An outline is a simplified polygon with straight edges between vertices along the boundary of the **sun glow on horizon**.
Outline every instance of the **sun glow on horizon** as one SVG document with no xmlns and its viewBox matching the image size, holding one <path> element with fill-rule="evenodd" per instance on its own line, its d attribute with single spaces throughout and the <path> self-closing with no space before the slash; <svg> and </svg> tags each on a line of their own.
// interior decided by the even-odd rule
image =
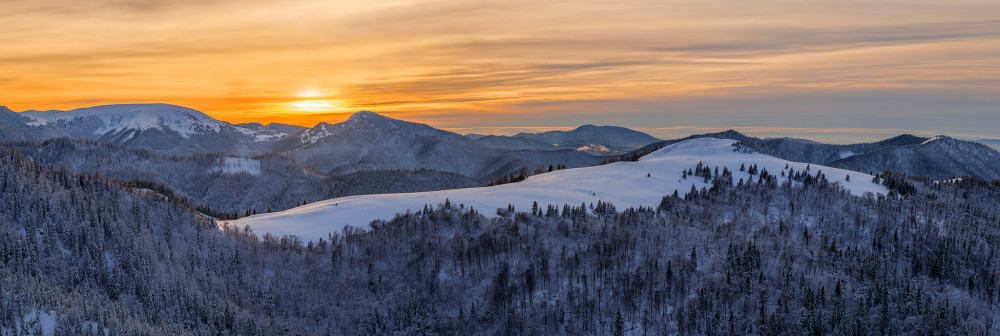
<svg viewBox="0 0 1000 336">
<path fill-rule="evenodd" d="M 321 112 L 339 110 L 344 109 L 339 105 L 340 101 L 324 100 L 309 100 L 307 101 L 299 101 L 293 102 L 288 104 L 292 109 L 298 111 L 317 112 Z"/>
</svg>

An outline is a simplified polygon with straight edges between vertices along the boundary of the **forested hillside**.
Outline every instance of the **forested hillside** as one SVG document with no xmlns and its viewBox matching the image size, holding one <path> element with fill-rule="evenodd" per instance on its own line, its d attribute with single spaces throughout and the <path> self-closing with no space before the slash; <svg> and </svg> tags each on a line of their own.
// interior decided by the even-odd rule
<svg viewBox="0 0 1000 336">
<path fill-rule="evenodd" d="M 190 199 L 193 204 L 212 210 L 215 215 L 236 213 L 242 217 L 248 209 L 251 213 L 283 210 L 308 202 L 349 195 L 424 191 L 479 186 L 484 182 L 456 174 L 423 169 L 414 171 L 392 170 L 378 170 L 360 171 L 349 174 L 328 176 L 300 164 L 278 153 L 274 153 L 245 158 L 219 153 L 207 153 L 181 156 L 160 154 L 150 151 L 91 141 L 68 138 L 59 138 L 38 142 L 25 141 L 8 144 L 36 162 L 59 169 L 63 167 L 72 173 L 89 173 L 128 182 L 134 185 Z"/>
<path fill-rule="evenodd" d="M 105 178 L 47 169 L 8 147 L 0 147 L 0 277 L 3 288 L 0 321 L 5 334 L 47 328 L 31 316 L 51 314 L 55 334 L 83 334 L 106 327 L 109 334 L 355 335 L 360 334 L 715 334 L 799 335 L 804 334 L 997 334 L 998 264 L 1000 183 L 968 179 L 951 184 L 887 174 L 880 176 L 894 191 L 890 196 L 854 196 L 816 176 L 794 185 L 766 181 L 742 184 L 714 183 L 712 188 L 666 198 L 649 208 L 616 209 L 612 204 L 539 205 L 538 209 L 474 209 L 444 201 L 421 211 L 374 223 L 368 232 L 350 228 L 323 241 L 306 244 L 293 237 L 256 237 L 249 231 L 217 230 L 212 222 L 185 205 L 142 190 L 131 190 Z"/>
</svg>

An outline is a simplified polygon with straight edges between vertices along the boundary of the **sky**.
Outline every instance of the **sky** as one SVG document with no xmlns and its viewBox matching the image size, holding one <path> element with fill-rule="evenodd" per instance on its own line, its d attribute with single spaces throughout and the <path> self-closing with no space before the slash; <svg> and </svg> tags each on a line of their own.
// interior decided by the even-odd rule
<svg viewBox="0 0 1000 336">
<path fill-rule="evenodd" d="M 16 111 L 66 109 L 117 103 L 169 103 L 195 108 L 227 122 L 277 122 L 310 126 L 322 121 L 341 121 L 360 109 L 461 132 L 509 134 L 527 130 L 567 129 L 583 124 L 618 125 L 642 130 L 662 138 L 733 128 L 757 136 L 793 136 L 838 142 L 876 139 L 901 133 L 954 135 L 969 138 L 1000 138 L 1000 0 L 810 0 L 500 1 L 164 0 L 3 0 L 0 6 L 0 104 Z"/>
</svg>

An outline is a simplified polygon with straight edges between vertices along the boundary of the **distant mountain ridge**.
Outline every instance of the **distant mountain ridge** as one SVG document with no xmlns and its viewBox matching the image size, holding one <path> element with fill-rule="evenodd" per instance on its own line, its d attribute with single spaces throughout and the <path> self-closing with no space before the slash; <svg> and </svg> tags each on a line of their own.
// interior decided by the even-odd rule
<svg viewBox="0 0 1000 336">
<path fill-rule="evenodd" d="M 23 141 L 6 144 L 13 148 L 18 148 L 27 158 L 51 167 L 64 168 L 73 173 L 97 173 L 101 176 L 127 182 L 139 180 L 165 186 L 179 196 L 190 199 L 197 205 L 206 205 L 215 211 L 243 213 L 247 208 L 263 212 L 268 209 L 279 210 L 290 208 L 304 201 L 311 202 L 346 195 L 425 191 L 480 186 L 483 182 L 461 175 L 430 170 L 400 171 L 367 171 L 341 175 L 327 175 L 305 166 L 281 154 L 269 154 L 251 157 L 240 157 L 216 153 L 176 156 L 161 155 L 147 150 L 131 148 L 89 140 L 59 138 L 39 142 Z"/>
<path fill-rule="evenodd" d="M 256 122 L 250 122 L 248 123 L 236 124 L 232 126 L 247 128 L 248 129 L 258 131 L 273 131 L 279 133 L 290 134 L 309 128 L 304 126 L 284 124 L 278 123 L 271 123 L 266 125 Z"/>
<path fill-rule="evenodd" d="M 597 126 L 588 124 L 569 131 L 551 131 L 539 133 L 519 133 L 513 136 L 482 135 L 474 134 L 466 136 L 487 147 L 499 149 L 523 150 L 527 149 L 540 150 L 574 149 L 599 156 L 616 155 L 631 151 L 646 145 L 660 140 L 645 133 L 618 126 Z"/>
<path fill-rule="evenodd" d="M 337 175 L 370 170 L 414 170 L 425 169 L 458 174 L 480 180 L 519 170 L 560 164 L 570 167 L 587 166 L 614 157 L 647 153 L 657 148 L 689 139 L 708 137 L 754 142 L 757 149 L 787 160 L 828 165 L 867 172 L 878 172 L 886 169 L 940 179 L 970 175 L 986 179 L 1000 178 L 1000 160 L 996 151 L 988 146 L 947 137 L 926 138 L 905 134 L 877 142 L 843 145 L 825 144 L 806 139 L 784 138 L 755 138 L 733 131 L 696 135 L 674 140 L 659 140 L 647 134 L 621 127 L 584 125 L 572 130 L 517 134 L 513 136 L 481 135 L 461 135 L 422 124 L 395 119 L 368 111 L 359 111 L 340 123 L 320 123 L 311 128 L 273 123 L 268 125 L 257 123 L 230 124 L 193 109 L 169 104 L 120 104 L 65 110 L 15 112 L 0 106 L 0 142 L 37 141 L 65 137 L 97 141 L 169 155 L 186 155 L 209 153 L 249 156 L 267 153 L 280 153 L 324 174 Z"/>
<path fill-rule="evenodd" d="M 588 145 L 598 143 L 605 144 L 617 147 L 631 147 L 636 148 L 660 140 L 645 133 L 618 126 L 598 126 L 587 124 L 570 131 L 551 131 L 540 133 L 519 133 L 513 137 L 519 137 L 533 139 L 546 143 L 553 144 L 558 144 L 563 147 L 574 145 Z"/>
</svg>

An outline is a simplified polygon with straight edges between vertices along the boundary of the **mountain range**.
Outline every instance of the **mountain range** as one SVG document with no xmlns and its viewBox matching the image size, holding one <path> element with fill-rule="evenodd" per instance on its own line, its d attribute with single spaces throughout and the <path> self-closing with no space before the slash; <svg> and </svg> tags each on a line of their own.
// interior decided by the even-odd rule
<svg viewBox="0 0 1000 336">
<path fill-rule="evenodd" d="M 219 153 L 238 156 L 250 156 L 268 153 L 280 153 L 324 174 L 335 175 L 374 170 L 415 170 L 426 169 L 458 174 L 486 181 L 495 176 L 520 170 L 560 164 L 569 167 L 587 166 L 598 162 L 602 159 L 570 147 L 540 146 L 536 148 L 514 148 L 503 146 L 490 146 L 455 133 L 437 129 L 427 125 L 389 118 L 369 111 L 361 111 L 338 123 L 321 123 L 309 128 L 294 125 L 247 123 L 235 125 L 215 119 L 197 110 L 168 104 L 127 104 L 100 106 L 63 111 L 34 111 L 14 112 L 6 108 L 0 109 L 0 141 L 41 141 L 62 137 L 90 140 L 167 155 L 189 155 L 203 153 Z M 605 146 L 623 148 L 620 142 L 611 141 L 607 143 L 594 142 L 595 147 Z M 605 133 L 602 139 L 613 139 L 617 137 Z M 622 128 L 622 132 L 639 133 Z"/>
<path fill-rule="evenodd" d="M 903 135 L 877 142 L 845 145 L 825 144 L 809 140 L 789 138 L 755 138 L 733 131 L 695 135 L 679 139 L 663 140 L 623 127 L 584 125 L 573 130 L 536 133 L 521 133 L 511 136 L 483 135 L 462 135 L 421 124 L 394 119 L 369 111 L 357 112 L 341 123 L 322 123 L 309 127 L 274 123 L 267 125 L 256 123 L 230 124 L 189 108 L 165 104 L 105 105 L 66 111 L 35 111 L 15 112 L 0 106 L 0 141 L 14 144 L 28 157 L 53 167 L 64 166 L 74 172 L 99 174 L 124 181 L 141 180 L 165 187 L 178 195 L 221 212 L 280 210 L 337 196 L 425 191 L 481 186 L 499 176 L 547 171 L 552 167 L 584 167 L 628 157 L 637 158 L 665 146 L 704 137 L 738 140 L 763 153 L 790 161 L 810 163 L 874 174 L 889 170 L 939 179 L 968 176 L 990 179 L 1000 178 L 1000 154 L 984 145 L 943 136 L 931 138 Z"/>
</svg>

